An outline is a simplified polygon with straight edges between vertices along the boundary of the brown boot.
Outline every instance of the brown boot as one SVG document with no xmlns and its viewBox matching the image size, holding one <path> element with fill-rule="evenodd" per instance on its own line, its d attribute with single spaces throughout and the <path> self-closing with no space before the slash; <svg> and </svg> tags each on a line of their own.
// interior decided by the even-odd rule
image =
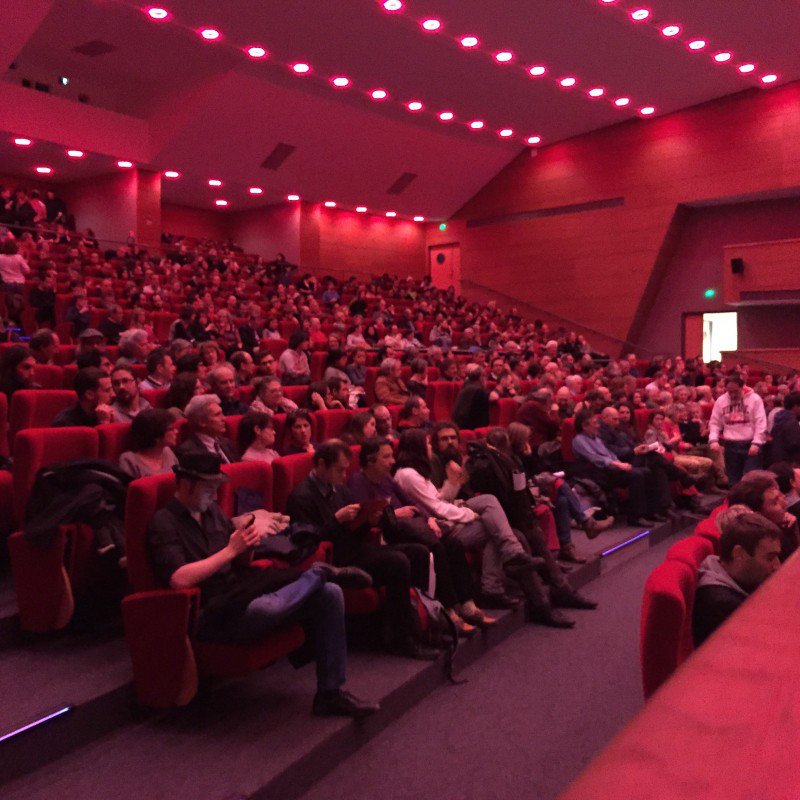
<svg viewBox="0 0 800 800">
<path fill-rule="evenodd" d="M 579 556 L 573 543 L 565 545 L 562 545 L 558 554 L 558 560 L 572 563 L 581 564 L 586 563 L 587 559 Z"/>
<path fill-rule="evenodd" d="M 603 520 L 597 520 L 593 517 L 590 517 L 584 522 L 583 527 L 588 539 L 594 539 L 601 533 L 609 528 L 613 525 L 615 520 L 613 516 L 610 516 Z"/>
</svg>

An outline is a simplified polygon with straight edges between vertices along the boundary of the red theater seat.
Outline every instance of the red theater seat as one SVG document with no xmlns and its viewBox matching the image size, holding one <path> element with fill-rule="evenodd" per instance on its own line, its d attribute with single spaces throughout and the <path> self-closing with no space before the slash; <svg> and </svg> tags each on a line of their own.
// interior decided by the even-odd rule
<svg viewBox="0 0 800 800">
<path fill-rule="evenodd" d="M 271 465 L 261 462 L 236 462 L 222 466 L 223 470 L 231 480 L 220 488 L 219 502 L 224 511 L 230 516 L 237 516 L 236 492 L 240 489 L 247 489 L 259 494 L 261 498 L 261 506 L 266 509 L 273 509 L 273 471 Z"/>
<path fill-rule="evenodd" d="M 285 513 L 289 496 L 294 487 L 307 477 L 313 466 L 313 459 L 311 453 L 303 453 L 281 457 L 273 462 L 273 507 L 275 511 Z"/>
<path fill-rule="evenodd" d="M 510 423 L 515 421 L 517 412 L 521 405 L 513 398 L 501 398 L 496 402 L 491 404 L 490 409 L 490 425 L 497 426 L 507 427 Z"/>
<path fill-rule="evenodd" d="M 49 427 L 57 414 L 77 401 L 77 397 L 75 393 L 69 390 L 19 390 L 13 394 L 9 414 L 9 438 L 10 444 L 13 450 L 15 434 L 24 429 Z"/>
<path fill-rule="evenodd" d="M 652 409 L 634 409 L 634 425 L 639 438 L 641 441 L 643 439 L 649 423 L 649 417 L 652 412 Z"/>
<path fill-rule="evenodd" d="M 174 476 L 170 474 L 136 480 L 130 485 L 126 517 L 126 535 L 129 577 L 136 592 L 123 600 L 122 607 L 126 638 L 131 656 L 136 694 L 140 702 L 150 707 L 165 708 L 188 704 L 196 694 L 199 674 L 222 679 L 243 676 L 273 663 L 301 645 L 304 640 L 303 629 L 296 625 L 276 631 L 258 642 L 250 644 L 225 644 L 201 642 L 192 639 L 199 601 L 199 590 L 157 589 L 147 558 L 146 531 L 152 515 L 171 498 L 174 492 Z"/>
<path fill-rule="evenodd" d="M 714 548 L 710 540 L 697 535 L 692 535 L 681 540 L 672 545 L 667 552 L 666 558 L 669 560 L 676 560 L 681 561 L 697 569 L 705 558 L 713 553 Z"/>
<path fill-rule="evenodd" d="M 64 380 L 62 367 L 55 365 L 49 365 L 37 364 L 34 370 L 34 382 L 39 385 L 42 389 L 62 389 Z"/>
<path fill-rule="evenodd" d="M 316 419 L 316 435 L 317 441 L 322 442 L 332 438 L 339 438 L 350 420 L 352 416 L 353 412 L 347 409 L 329 409 L 324 411 L 318 411 L 313 414 Z"/>
<path fill-rule="evenodd" d="M 166 389 L 140 389 L 140 396 L 148 401 L 153 408 L 165 408 L 165 402 L 168 390 Z"/>
<path fill-rule="evenodd" d="M 640 651 L 643 687 L 645 698 L 650 697 L 694 651 L 691 630 L 692 610 L 697 578 L 696 568 L 679 560 L 667 560 L 653 570 L 646 582 L 642 606 Z"/>
<path fill-rule="evenodd" d="M 122 453 L 131 449 L 130 434 L 131 423 L 113 423 L 101 424 L 95 428 L 99 441 L 99 457 L 117 464 Z"/>
<path fill-rule="evenodd" d="M 575 458 L 572 446 L 572 441 L 575 435 L 574 424 L 574 418 L 570 417 L 562 421 L 561 436 L 561 446 L 562 456 L 565 462 L 569 463 L 574 462 Z"/>
<path fill-rule="evenodd" d="M 709 542 L 715 554 L 719 555 L 719 541 L 721 533 L 715 522 L 711 519 L 707 519 L 699 522 L 694 532 L 696 537 L 701 537 Z"/>
<path fill-rule="evenodd" d="M 5 394 L 0 393 L 0 455 L 4 456 L 8 456 L 10 452 L 8 430 L 8 400 Z"/>
</svg>

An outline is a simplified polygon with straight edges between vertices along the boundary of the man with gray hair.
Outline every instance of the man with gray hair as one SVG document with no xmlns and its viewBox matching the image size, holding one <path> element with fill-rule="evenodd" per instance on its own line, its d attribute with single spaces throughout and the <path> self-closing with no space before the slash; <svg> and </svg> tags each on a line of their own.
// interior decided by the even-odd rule
<svg viewBox="0 0 800 800">
<path fill-rule="evenodd" d="M 410 393 L 401 378 L 401 364 L 399 360 L 394 358 L 385 358 L 381 363 L 378 377 L 375 383 L 375 397 L 378 402 L 385 405 L 390 404 L 401 405 L 409 397 Z"/>
<path fill-rule="evenodd" d="M 188 422 L 189 434 L 182 444 L 174 450 L 179 458 L 184 454 L 199 453 L 212 453 L 220 457 L 223 463 L 230 463 L 238 460 L 233 443 L 225 436 L 226 430 L 225 418 L 220 403 L 220 398 L 215 394 L 195 395 L 187 405 L 184 412 Z"/>
<path fill-rule="evenodd" d="M 477 364 L 472 363 L 467 366 L 464 384 L 456 399 L 452 414 L 452 419 L 460 428 L 471 430 L 486 427 L 490 424 L 489 415 L 490 403 L 498 401 L 499 395 L 495 390 L 489 391 L 485 388 L 483 369 Z"/>
<path fill-rule="evenodd" d="M 125 358 L 129 363 L 138 364 L 144 364 L 149 353 L 152 348 L 149 342 L 149 335 L 146 330 L 134 328 L 125 331 L 120 335 L 119 342 L 119 354 L 120 358 Z"/>
<path fill-rule="evenodd" d="M 228 363 L 221 363 L 214 366 L 209 372 L 207 376 L 210 391 L 218 396 L 220 405 L 224 416 L 242 415 L 248 412 L 248 406 L 238 398 L 235 379 L 236 375 L 234 367 Z"/>
</svg>

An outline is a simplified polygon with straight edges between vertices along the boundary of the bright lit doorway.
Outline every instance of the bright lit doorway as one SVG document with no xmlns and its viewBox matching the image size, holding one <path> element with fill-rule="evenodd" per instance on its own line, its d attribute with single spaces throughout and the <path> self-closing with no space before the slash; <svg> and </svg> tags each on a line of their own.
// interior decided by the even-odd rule
<svg viewBox="0 0 800 800">
<path fill-rule="evenodd" d="M 734 351 L 738 349 L 737 312 L 720 312 L 716 313 L 703 313 L 702 345 L 703 359 L 706 363 L 713 360 L 721 360 L 721 351 Z"/>
</svg>

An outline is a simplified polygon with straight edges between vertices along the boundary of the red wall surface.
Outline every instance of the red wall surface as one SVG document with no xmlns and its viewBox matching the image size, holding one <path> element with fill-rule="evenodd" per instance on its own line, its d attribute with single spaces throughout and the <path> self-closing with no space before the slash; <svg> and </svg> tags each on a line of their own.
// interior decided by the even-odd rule
<svg viewBox="0 0 800 800">
<path fill-rule="evenodd" d="M 228 239 L 228 215 L 220 212 L 177 205 L 162 203 L 161 210 L 161 222 L 162 230 L 173 234 L 199 238 L 209 238 L 217 240 Z"/>
</svg>

